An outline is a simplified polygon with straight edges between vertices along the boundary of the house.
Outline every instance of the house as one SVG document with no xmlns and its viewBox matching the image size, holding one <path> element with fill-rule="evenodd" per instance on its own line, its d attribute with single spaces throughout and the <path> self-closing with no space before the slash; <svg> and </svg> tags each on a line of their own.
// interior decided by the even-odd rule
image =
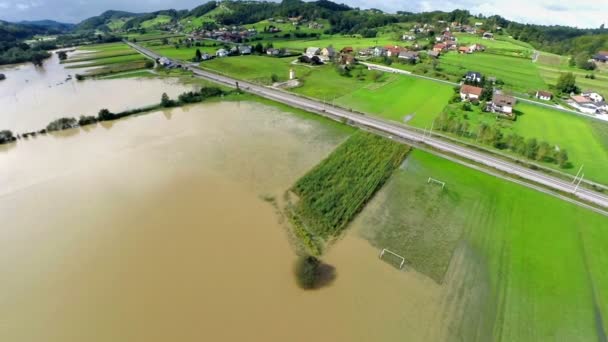
<svg viewBox="0 0 608 342">
<path fill-rule="evenodd" d="M 252 47 L 247 45 L 240 45 L 239 47 L 238 45 L 238 50 L 241 55 L 248 55 L 252 53 Z"/>
<path fill-rule="evenodd" d="M 348 46 L 349 47 L 344 47 L 340 52 L 344 54 L 352 54 L 354 50 L 352 47 Z"/>
<path fill-rule="evenodd" d="M 590 90 L 583 92 L 581 95 L 596 103 L 602 102 L 604 101 L 604 97 L 598 93 L 591 90 Z"/>
<path fill-rule="evenodd" d="M 280 54 L 280 50 L 278 49 L 273 48 L 269 48 L 266 50 L 266 54 L 270 56 L 279 56 Z"/>
<path fill-rule="evenodd" d="M 440 44 L 435 44 L 433 48 L 433 51 L 440 53 L 446 51 L 447 49 L 447 48 L 446 44 L 442 43 L 438 43 Z"/>
<path fill-rule="evenodd" d="M 216 57 L 224 57 L 228 56 L 228 51 L 222 48 L 222 49 L 217 50 L 216 53 Z"/>
<path fill-rule="evenodd" d="M 434 51 L 428 51 L 427 54 L 430 57 L 434 58 L 438 58 L 440 56 L 440 52 Z"/>
<path fill-rule="evenodd" d="M 481 96 L 483 89 L 479 87 L 465 84 L 461 86 L 460 92 L 460 96 L 463 101 L 468 100 L 478 100 Z"/>
<path fill-rule="evenodd" d="M 372 56 L 374 52 L 375 51 L 371 48 L 364 48 L 366 49 L 361 49 L 358 54 L 363 57 Z"/>
<path fill-rule="evenodd" d="M 474 44 L 469 46 L 469 50 L 472 52 L 481 51 L 485 51 L 486 47 L 484 45 L 478 44 Z"/>
<path fill-rule="evenodd" d="M 308 47 L 305 52 L 305 55 L 309 56 L 311 58 L 314 56 L 318 55 L 321 53 L 321 49 L 317 47 Z"/>
<path fill-rule="evenodd" d="M 608 63 L 608 51 L 599 51 L 595 56 L 594 54 L 593 59 L 597 62 Z"/>
<path fill-rule="evenodd" d="M 587 97 L 580 95 L 573 95 L 568 103 L 568 104 L 577 109 L 581 112 L 588 114 L 596 114 L 600 108 L 597 103 L 593 101 Z"/>
<path fill-rule="evenodd" d="M 405 41 L 413 41 L 417 38 L 415 36 L 411 35 L 404 34 L 403 36 L 402 34 L 402 40 Z"/>
<path fill-rule="evenodd" d="M 465 75 L 465 79 L 467 82 L 474 83 L 481 83 L 482 81 L 482 77 L 481 73 L 477 72 L 470 71 Z"/>
<path fill-rule="evenodd" d="M 472 52 L 469 47 L 462 46 L 458 48 L 458 52 L 461 54 L 468 54 L 472 53 Z"/>
<path fill-rule="evenodd" d="M 387 58 L 388 57 L 397 57 L 401 51 L 401 48 L 397 46 L 386 46 L 385 49 Z"/>
<path fill-rule="evenodd" d="M 332 47 L 326 47 L 321 50 L 321 55 L 330 59 L 334 57 L 335 57 L 336 53 L 335 49 Z"/>
<path fill-rule="evenodd" d="M 495 93 L 490 104 L 489 103 L 489 108 L 491 112 L 503 114 L 509 116 L 513 116 L 513 108 L 516 103 L 516 99 L 514 97 L 502 94 Z"/>
<path fill-rule="evenodd" d="M 444 44 L 448 50 L 457 50 L 458 46 L 457 46 L 456 42 L 452 41 L 446 41 Z"/>
<path fill-rule="evenodd" d="M 536 92 L 535 97 L 542 100 L 549 101 L 552 99 L 553 95 L 552 93 L 544 91 L 540 91 L 540 90 Z"/>
<path fill-rule="evenodd" d="M 375 47 L 373 53 L 374 57 L 381 57 L 386 56 L 386 49 L 382 47 Z"/>
<path fill-rule="evenodd" d="M 414 63 L 417 62 L 419 60 L 419 56 L 418 52 L 410 51 L 402 51 L 398 54 L 398 58 L 401 59 L 403 59 L 411 62 L 412 60 Z"/>
<path fill-rule="evenodd" d="M 494 39 L 494 35 L 493 34 L 489 32 L 485 32 L 484 34 L 483 32 L 482 38 L 485 39 Z"/>
<path fill-rule="evenodd" d="M 348 54 L 341 54 L 340 57 L 340 64 L 343 65 L 351 65 L 355 63 L 355 59 L 352 55 Z"/>
<path fill-rule="evenodd" d="M 210 55 L 207 53 L 203 53 L 201 56 L 201 60 L 207 60 L 211 59 L 211 55 Z"/>
</svg>

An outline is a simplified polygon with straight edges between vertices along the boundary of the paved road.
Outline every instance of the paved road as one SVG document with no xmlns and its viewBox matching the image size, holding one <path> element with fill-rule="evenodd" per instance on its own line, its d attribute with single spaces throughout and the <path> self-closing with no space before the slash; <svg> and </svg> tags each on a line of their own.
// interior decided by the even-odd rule
<svg viewBox="0 0 608 342">
<path fill-rule="evenodd" d="M 238 85 L 241 89 L 269 99 L 323 115 L 347 121 L 352 124 L 377 130 L 389 135 L 428 146 L 445 153 L 453 154 L 466 159 L 510 174 L 566 193 L 570 193 L 583 200 L 608 208 L 608 196 L 581 187 L 576 192 L 574 186 L 569 182 L 527 168 L 453 143 L 444 141 L 434 136 L 428 136 L 421 132 L 381 119 L 351 112 L 342 108 L 330 106 L 320 102 L 291 93 L 235 79 L 200 69 L 192 64 L 185 63 L 185 67 L 196 75 L 212 81 L 232 87 Z M 156 59 L 162 57 L 154 52 L 132 43 L 126 42 L 132 47 L 148 57 Z"/>
</svg>

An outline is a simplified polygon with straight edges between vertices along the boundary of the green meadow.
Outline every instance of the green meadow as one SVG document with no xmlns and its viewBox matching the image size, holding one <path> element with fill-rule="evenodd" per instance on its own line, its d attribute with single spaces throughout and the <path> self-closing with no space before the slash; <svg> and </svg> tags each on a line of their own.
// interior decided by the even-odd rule
<svg viewBox="0 0 608 342">
<path fill-rule="evenodd" d="M 603 247 L 608 241 L 608 218 L 546 194 L 483 173 L 415 149 L 355 222 L 357 231 L 379 249 L 388 248 L 406 258 L 406 269 L 413 269 L 433 279 L 444 286 L 443 315 L 449 338 L 465 341 L 548 341 L 558 338 L 565 341 L 585 341 L 600 340 L 608 320 L 608 281 L 605 270 L 608 265 L 608 251 Z M 427 184 L 428 176 L 446 182 L 445 190 L 436 184 Z M 387 262 L 394 264 L 394 260 L 386 258 Z"/>
<path fill-rule="evenodd" d="M 423 128 L 431 125 L 436 116 L 441 112 L 454 93 L 452 86 L 428 80 L 404 76 L 393 76 L 393 80 L 377 87 L 363 87 L 337 99 L 336 102 L 342 106 L 375 115 L 402 123 L 406 121 L 411 125 Z"/>
<path fill-rule="evenodd" d="M 157 15 L 155 18 L 147 20 L 141 23 L 140 26 L 142 28 L 147 29 L 156 27 L 170 23 L 172 19 L 170 16 L 164 15 Z"/>
<path fill-rule="evenodd" d="M 483 52 L 471 54 L 459 54 L 451 52 L 440 57 L 440 66 L 443 72 L 461 77 L 469 71 L 476 71 L 481 73 L 486 77 L 495 77 L 505 83 L 504 87 L 510 89 L 521 92 L 525 92 L 546 89 L 546 85 L 544 81 L 541 77 L 536 65 L 530 59 L 526 58 L 513 57 Z"/>
<path fill-rule="evenodd" d="M 576 83 L 583 90 L 594 90 L 608 97 L 608 69 L 605 68 L 592 71 L 583 70 L 575 67 L 570 67 L 568 64 L 568 57 L 561 56 L 542 52 L 537 61 L 539 71 L 541 76 L 547 84 L 553 85 L 557 83 L 557 80 L 561 73 L 572 72 L 576 77 Z M 591 75 L 592 73 L 596 79 L 585 78 L 586 75 Z"/>
</svg>

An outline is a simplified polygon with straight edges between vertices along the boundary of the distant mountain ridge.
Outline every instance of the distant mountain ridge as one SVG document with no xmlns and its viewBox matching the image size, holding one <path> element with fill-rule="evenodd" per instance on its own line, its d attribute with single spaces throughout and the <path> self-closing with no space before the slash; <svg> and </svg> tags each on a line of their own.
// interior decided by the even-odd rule
<svg viewBox="0 0 608 342">
<path fill-rule="evenodd" d="M 50 29 L 55 29 L 63 31 L 68 31 L 73 29 L 77 24 L 59 22 L 52 20 L 36 20 L 34 21 L 20 21 L 15 24 L 19 24 L 40 27 Z"/>
</svg>

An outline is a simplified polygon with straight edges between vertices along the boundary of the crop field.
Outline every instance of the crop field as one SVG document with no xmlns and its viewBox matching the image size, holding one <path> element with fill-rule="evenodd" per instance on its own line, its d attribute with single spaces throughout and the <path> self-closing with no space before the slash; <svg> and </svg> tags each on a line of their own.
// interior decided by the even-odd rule
<svg viewBox="0 0 608 342">
<path fill-rule="evenodd" d="M 335 102 L 345 107 L 372 114 L 388 119 L 403 123 L 407 117 L 408 124 L 423 128 L 429 126 L 432 122 L 443 109 L 454 93 L 452 86 L 428 80 L 404 76 L 397 76 L 397 80 L 375 90 L 367 88 L 361 88 L 337 99 Z"/>
<path fill-rule="evenodd" d="M 271 74 L 276 74 L 281 82 L 288 79 L 290 68 L 294 68 L 298 74 L 306 69 L 302 66 L 296 66 L 289 64 L 296 58 L 275 58 L 271 57 L 250 55 L 251 56 L 240 56 L 220 58 L 202 62 L 200 67 L 212 70 L 241 79 L 266 84 L 271 84 Z"/>
<path fill-rule="evenodd" d="M 171 58 L 179 59 L 185 61 L 191 61 L 195 56 L 197 48 L 203 53 L 208 53 L 211 55 L 215 55 L 215 52 L 221 47 L 205 46 L 197 47 L 193 46 L 189 48 L 184 46 L 180 46 L 179 48 L 175 48 L 175 46 L 171 45 L 145 45 L 150 49 L 163 56 Z"/>
<path fill-rule="evenodd" d="M 297 181 L 292 190 L 299 198 L 292 210 L 305 229 L 316 236 L 328 240 L 339 235 L 354 217 L 390 177 L 393 172 L 403 161 L 410 149 L 408 146 L 365 132 L 359 131 L 351 136 L 347 141 L 343 143 L 318 165 Z"/>
<path fill-rule="evenodd" d="M 608 321 L 608 277 L 605 270 L 608 265 L 608 253 L 603 247 L 608 241 L 608 218 L 553 197 L 457 164 L 415 149 L 403 165 L 361 213 L 355 223 L 357 231 L 379 249 L 387 248 L 406 257 L 406 268 L 412 268 L 444 285 L 445 292 L 443 304 L 444 334 L 453 339 L 465 341 L 540 341 L 555 340 L 557 334 L 564 340 L 590 341 L 599 340 Z M 446 188 L 426 183 L 430 176 L 446 182 Z"/>
<path fill-rule="evenodd" d="M 102 76 L 144 69 L 147 59 L 142 55 L 138 53 L 125 44 L 121 43 L 109 43 L 111 44 L 90 45 L 82 48 L 86 53 L 79 54 L 72 57 L 65 61 L 67 69 L 89 68 L 96 67 L 96 68 L 85 71 L 84 76 L 93 77 Z"/>
<path fill-rule="evenodd" d="M 462 76 L 469 71 L 475 71 L 480 72 L 486 77 L 494 76 L 505 83 L 505 87 L 517 91 L 524 92 L 532 90 L 545 89 L 546 85 L 541 77 L 535 64 L 529 59 L 505 56 L 488 53 L 460 54 L 453 53 L 444 54 L 440 59 L 440 66 L 444 72 L 454 75 Z"/>
<path fill-rule="evenodd" d="M 531 54 L 534 49 L 530 44 L 502 36 L 497 36 L 497 38 L 493 40 L 483 39 L 479 36 L 463 33 L 454 33 L 460 44 L 473 44 L 475 43 L 483 45 L 491 51 L 506 53 L 512 53 L 516 52 L 521 56 L 531 56 Z"/>
</svg>

